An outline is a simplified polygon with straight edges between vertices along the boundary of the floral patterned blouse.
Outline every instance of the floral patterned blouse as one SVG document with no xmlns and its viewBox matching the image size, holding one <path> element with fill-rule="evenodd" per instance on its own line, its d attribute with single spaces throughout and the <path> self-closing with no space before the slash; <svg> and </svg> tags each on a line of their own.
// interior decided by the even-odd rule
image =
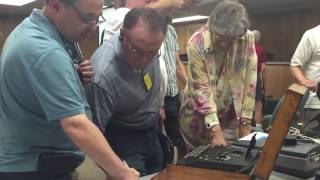
<svg viewBox="0 0 320 180">
<path fill-rule="evenodd" d="M 223 123 L 218 117 L 220 112 L 229 112 L 230 106 L 235 107 L 232 108 L 235 115 L 234 119 L 238 121 L 242 118 L 252 119 L 255 104 L 255 100 L 257 67 L 257 59 L 255 51 L 254 37 L 251 31 L 248 30 L 242 37 L 235 41 L 233 45 L 225 52 L 217 50 L 214 46 L 214 37 L 211 41 L 211 34 L 207 25 L 206 25 L 193 34 L 189 41 L 187 46 L 188 60 L 188 82 L 184 90 L 182 97 L 179 121 L 184 135 L 198 141 L 202 138 L 208 139 L 208 129 L 214 125 Z"/>
</svg>

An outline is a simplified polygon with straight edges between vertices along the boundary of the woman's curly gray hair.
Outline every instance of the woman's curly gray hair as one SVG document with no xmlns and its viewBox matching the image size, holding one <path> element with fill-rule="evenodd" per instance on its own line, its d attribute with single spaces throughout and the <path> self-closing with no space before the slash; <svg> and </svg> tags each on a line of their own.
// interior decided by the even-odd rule
<svg viewBox="0 0 320 180">
<path fill-rule="evenodd" d="M 223 35 L 231 37 L 237 37 L 245 33 L 248 28 L 250 24 L 248 19 L 248 15 L 246 10 L 244 6 L 236 0 L 216 0 L 218 1 L 216 5 L 212 11 L 208 20 L 208 24 L 210 32 L 215 32 L 221 35 Z"/>
</svg>

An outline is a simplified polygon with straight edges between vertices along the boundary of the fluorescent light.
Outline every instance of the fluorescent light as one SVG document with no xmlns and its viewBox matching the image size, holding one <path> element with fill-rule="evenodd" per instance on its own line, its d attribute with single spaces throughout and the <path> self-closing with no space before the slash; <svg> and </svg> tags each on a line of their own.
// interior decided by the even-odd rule
<svg viewBox="0 0 320 180">
<path fill-rule="evenodd" d="M 22 6 L 31 2 L 36 1 L 34 0 L 0 0 L 0 4 L 5 5 L 20 6 Z"/>
<path fill-rule="evenodd" d="M 208 19 L 208 16 L 196 15 L 195 16 L 191 16 L 179 18 L 176 18 L 171 21 L 174 23 L 189 22 L 191 21 L 202 20 Z"/>
</svg>

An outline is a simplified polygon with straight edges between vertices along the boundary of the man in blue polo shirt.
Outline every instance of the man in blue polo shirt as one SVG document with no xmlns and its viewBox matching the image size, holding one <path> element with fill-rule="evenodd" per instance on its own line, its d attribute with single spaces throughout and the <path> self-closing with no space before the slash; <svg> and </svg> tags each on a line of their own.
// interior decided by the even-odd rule
<svg viewBox="0 0 320 180">
<path fill-rule="evenodd" d="M 89 119 L 87 115 L 89 110 L 81 83 L 73 63 L 66 49 L 66 43 L 71 43 L 81 41 L 87 37 L 89 33 L 95 30 L 99 17 L 102 13 L 103 0 L 46 0 L 43 10 L 33 10 L 32 14 L 16 27 L 6 40 L 0 61 L 0 180 L 71 180 L 70 173 L 83 161 L 83 154 L 80 149 L 86 153 L 114 179 L 138 179 L 138 174 L 135 170 L 127 168 L 111 149 L 108 143 L 98 129 Z"/>
</svg>

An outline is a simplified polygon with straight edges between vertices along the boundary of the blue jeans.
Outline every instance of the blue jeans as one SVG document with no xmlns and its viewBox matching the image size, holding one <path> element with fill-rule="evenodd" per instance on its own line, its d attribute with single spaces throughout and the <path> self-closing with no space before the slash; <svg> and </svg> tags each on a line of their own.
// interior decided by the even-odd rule
<svg viewBox="0 0 320 180">
<path fill-rule="evenodd" d="M 127 163 L 129 167 L 134 168 L 140 172 L 140 176 L 143 176 L 155 173 L 161 171 L 163 168 L 163 155 L 161 147 L 159 142 L 159 138 L 156 129 L 146 131 L 142 131 L 130 130 L 122 128 L 118 126 L 111 126 L 107 127 L 105 135 L 112 148 L 119 157 Z"/>
</svg>

